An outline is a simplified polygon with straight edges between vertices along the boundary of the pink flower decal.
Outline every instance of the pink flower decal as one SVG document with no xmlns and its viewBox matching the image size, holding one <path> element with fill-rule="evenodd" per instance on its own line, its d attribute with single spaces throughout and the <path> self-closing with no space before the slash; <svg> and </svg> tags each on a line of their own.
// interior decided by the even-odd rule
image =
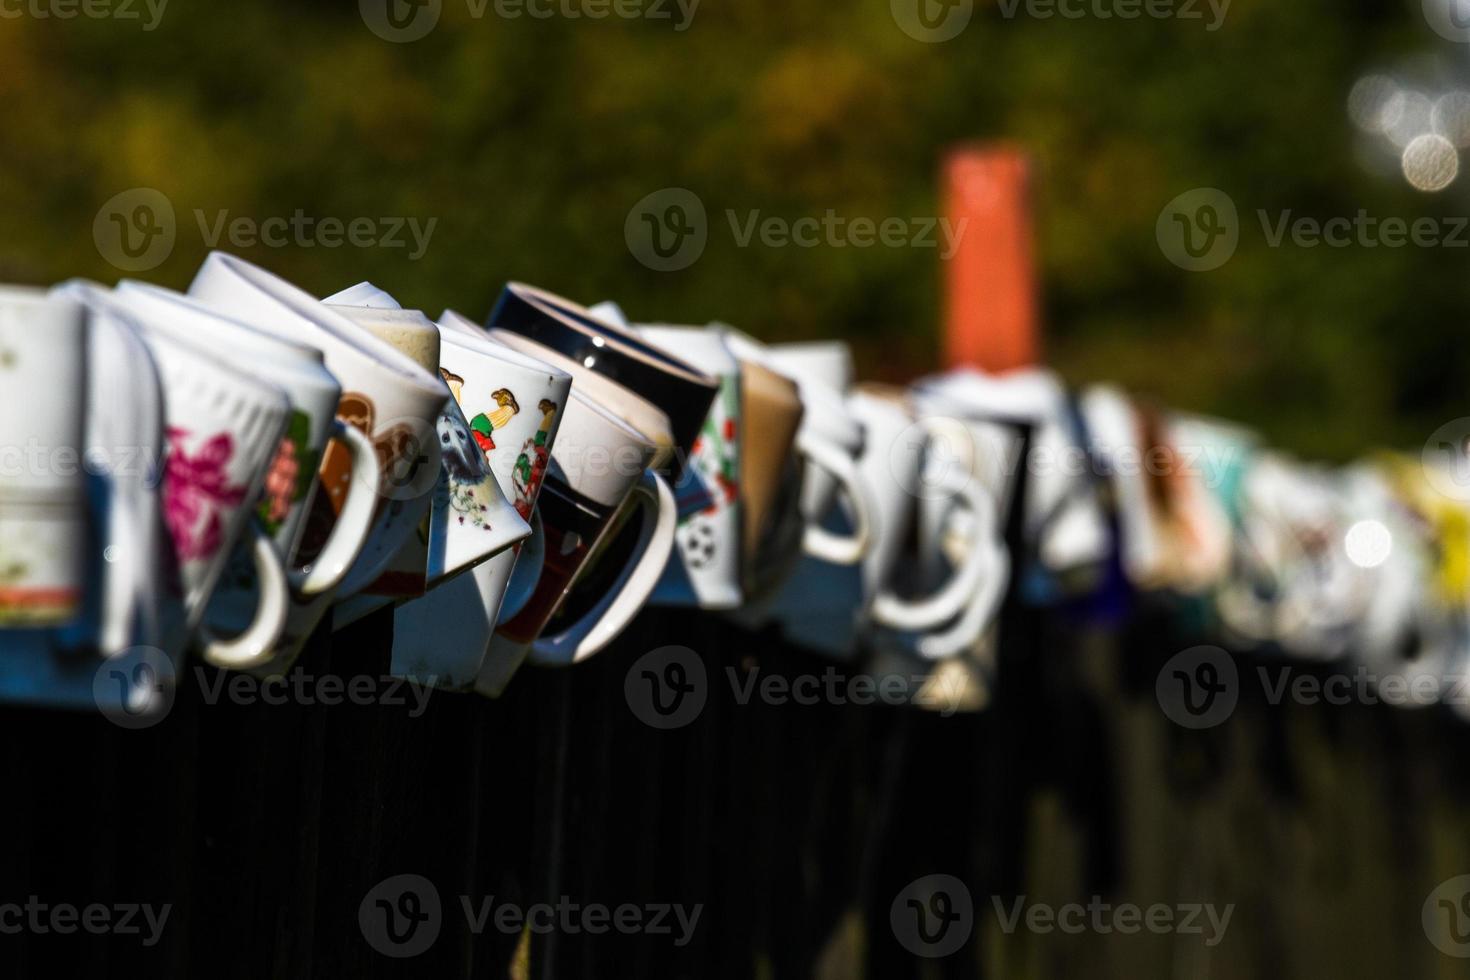
<svg viewBox="0 0 1470 980">
<path fill-rule="evenodd" d="M 180 562 L 213 557 L 223 543 L 223 523 L 219 508 L 237 506 L 245 499 L 246 487 L 229 485 L 227 468 L 234 452 L 233 441 L 229 433 L 220 433 L 203 442 L 197 454 L 190 456 L 184 447 L 189 431 L 171 426 L 167 432 L 170 450 L 166 465 L 164 504 L 166 522 Z"/>
</svg>

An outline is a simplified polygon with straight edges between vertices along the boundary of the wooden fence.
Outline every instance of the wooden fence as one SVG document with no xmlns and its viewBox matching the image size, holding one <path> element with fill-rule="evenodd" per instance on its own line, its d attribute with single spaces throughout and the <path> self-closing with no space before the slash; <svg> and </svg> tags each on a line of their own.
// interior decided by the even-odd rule
<svg viewBox="0 0 1470 980">
<path fill-rule="evenodd" d="M 95 716 L 6 707 L 0 713 L 6 792 L 0 902 L 169 904 L 173 908 L 156 946 L 135 935 L 0 934 L 0 968 L 6 976 L 233 977 L 838 978 L 1445 977 L 1470 975 L 1470 961 L 1443 956 L 1425 937 L 1419 910 L 1439 881 L 1470 870 L 1470 733 L 1438 711 L 1407 712 L 1379 706 L 1268 705 L 1250 683 L 1227 723 L 1198 733 L 1171 724 L 1154 699 L 1154 681 L 1162 661 L 1192 642 L 1165 608 L 1139 608 L 1120 633 L 1026 607 L 1012 598 L 1004 612 L 996 698 L 985 713 L 949 716 L 877 705 L 738 703 L 725 679 L 757 667 L 767 675 L 823 674 L 830 662 L 704 615 L 646 613 L 611 650 L 572 670 L 524 670 L 500 701 L 436 692 L 418 717 L 409 705 L 206 703 L 219 674 L 189 665 L 171 714 L 157 726 L 131 732 Z M 702 908 L 690 942 L 673 935 L 475 930 L 458 897 L 507 903 L 678 903 Z M 1004 929 L 1018 896 L 1028 903 L 1210 903 L 1234 908 L 1224 937 Z M 642 723 L 624 698 L 624 677 L 639 655 L 669 643 L 695 650 L 711 679 L 705 709 L 689 726 L 664 732 Z M 420 956 L 397 960 L 374 949 L 359 924 L 359 907 L 378 882 L 401 873 L 426 877 L 442 899 L 439 937 Z M 968 890 L 974 926 L 957 952 L 937 960 L 913 955 L 894 930 L 889 909 L 908 883 L 929 874 L 955 875 Z M 391 618 L 379 616 L 314 641 L 300 668 L 315 677 L 377 678 L 387 672 Z"/>
</svg>

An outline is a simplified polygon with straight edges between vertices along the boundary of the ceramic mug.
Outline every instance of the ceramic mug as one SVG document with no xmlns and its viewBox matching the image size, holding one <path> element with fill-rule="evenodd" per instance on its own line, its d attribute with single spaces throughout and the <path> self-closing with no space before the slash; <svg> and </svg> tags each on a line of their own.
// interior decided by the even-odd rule
<svg viewBox="0 0 1470 980">
<path fill-rule="evenodd" d="M 529 524 L 507 498 L 491 469 L 482 438 L 461 408 L 458 398 L 447 398 L 437 423 L 440 472 L 434 490 L 426 533 L 412 538 L 373 591 L 383 594 L 420 595 L 430 587 L 505 551 L 532 533 Z M 418 310 L 333 306 L 345 317 L 412 357 L 417 363 L 432 363 L 435 373 L 441 373 L 442 347 L 439 328 Z"/>
<path fill-rule="evenodd" d="M 197 628 L 236 542 L 245 542 L 259 581 L 259 602 L 249 626 L 237 637 L 214 646 L 214 655 L 226 665 L 259 663 L 280 639 L 287 613 L 289 590 L 281 556 L 253 515 L 271 462 L 287 424 L 290 400 L 278 386 L 237 371 L 199 347 L 148 327 L 116 296 L 90 284 L 76 283 L 59 290 L 131 324 L 146 345 L 161 384 L 166 441 L 161 496 L 170 559 L 162 601 L 161 646 L 172 655 Z"/>
<path fill-rule="evenodd" d="M 48 628 L 62 625 L 79 615 L 85 585 L 88 524 L 86 496 L 87 480 L 82 455 L 87 402 L 87 340 L 85 307 L 74 298 L 18 287 L 0 289 L 0 387 L 6 406 L 0 410 L 0 628 Z"/>
<path fill-rule="evenodd" d="M 1347 652 L 1355 625 L 1372 597 L 1372 579 L 1343 555 L 1347 527 L 1344 501 L 1328 472 L 1299 464 L 1275 453 L 1266 453 L 1255 461 L 1241 487 L 1235 554 L 1230 575 L 1216 593 L 1215 604 L 1224 624 L 1240 642 L 1271 642 L 1292 653 L 1317 659 L 1335 659 Z"/>
<path fill-rule="evenodd" d="M 370 531 L 377 502 L 378 456 L 364 435 L 334 417 L 341 387 L 323 365 L 320 352 L 260 331 L 170 290 L 137 281 L 123 281 L 116 289 L 117 298 L 151 333 L 230 352 L 232 363 L 248 366 L 253 374 L 273 380 L 291 400 L 288 427 L 275 452 L 255 516 L 288 561 L 287 578 L 295 597 L 308 597 L 332 590 L 349 571 Z M 318 465 L 323 451 L 334 438 L 351 454 L 352 464 L 343 512 L 317 555 L 304 560 L 299 547 L 313 496 L 318 488 Z M 216 632 L 229 632 L 248 621 L 257 601 L 253 565 L 249 555 L 237 549 L 199 631 L 204 657 L 218 666 L 241 666 L 233 657 L 228 663 L 215 657 Z"/>
<path fill-rule="evenodd" d="M 1443 590 L 1448 583 L 1438 572 L 1435 552 L 1442 548 L 1432 515 L 1416 506 L 1420 501 L 1435 507 L 1437 500 L 1412 500 L 1413 485 L 1423 486 L 1423 477 L 1411 463 L 1403 473 L 1396 474 L 1397 464 L 1358 463 L 1343 473 L 1343 492 L 1349 525 L 1344 557 L 1372 581 L 1371 592 L 1354 627 L 1350 650 L 1355 661 L 1367 668 L 1367 678 L 1377 687 L 1391 683 L 1400 688 L 1384 699 L 1396 707 L 1421 708 L 1437 703 L 1443 694 L 1459 692 L 1442 681 L 1452 676 L 1462 656 L 1466 607 L 1463 582 Z"/>
<path fill-rule="evenodd" d="M 555 351 L 587 370 L 604 376 L 635 392 L 667 415 L 672 441 L 677 450 L 669 468 L 671 480 L 678 484 L 720 385 L 717 380 L 637 336 L 631 329 L 596 315 L 582 305 L 524 283 L 507 283 L 487 321 L 489 327 L 522 335 L 545 348 Z"/>
<path fill-rule="evenodd" d="M 441 373 L 485 463 L 521 518 L 541 528 L 535 509 L 572 383 L 570 374 L 490 340 L 485 331 L 451 310 L 439 318 Z M 520 611 L 533 592 L 544 557 L 544 529 L 511 551 L 502 553 L 395 610 L 393 672 L 434 679 L 434 683 L 454 689 L 476 684 L 483 692 L 498 696 L 520 662 L 484 662 L 495 625 Z"/>
<path fill-rule="evenodd" d="M 720 388 L 693 449 L 687 473 L 693 478 L 682 481 L 678 489 L 680 518 L 675 553 L 651 599 L 653 604 L 730 610 L 741 605 L 740 557 L 741 545 L 740 458 L 744 430 L 740 414 L 740 365 L 727 349 L 720 333 L 703 328 L 648 325 L 636 328 L 641 337 L 719 380 Z M 686 498 L 694 493 L 700 496 L 692 507 Z"/>
<path fill-rule="evenodd" d="M 389 344 L 377 338 L 300 289 L 261 268 L 219 250 L 208 255 L 190 287 L 189 295 L 269 333 L 322 350 L 326 366 L 344 387 L 336 415 L 368 436 L 377 452 L 381 471 L 378 506 L 373 528 L 358 559 L 335 591 L 340 595 L 352 595 L 374 582 L 415 532 L 428 509 L 439 470 L 437 420 L 449 396 L 441 380 Z M 308 544 L 342 514 L 350 481 L 343 476 L 351 472 L 351 455 L 328 448 L 320 471 L 324 488 L 307 529 Z M 323 608 L 293 624 L 293 636 L 315 624 Z"/>
<path fill-rule="evenodd" d="M 1041 567 L 1054 575 L 1065 575 L 1079 569 L 1095 568 L 1108 560 L 1112 544 L 1095 477 L 1089 468 L 1068 393 L 1053 373 L 1037 369 L 1020 370 L 995 376 L 969 368 L 921 379 L 913 385 L 914 393 L 925 399 L 926 411 L 959 418 L 1025 422 L 1033 426 L 1030 457 L 1022 462 L 1028 469 L 1027 512 L 1024 516 L 1026 539 L 1034 544 Z"/>
<path fill-rule="evenodd" d="M 796 383 L 768 366 L 762 358 L 732 349 L 740 364 L 740 416 L 744 428 L 754 435 L 746 441 L 741 456 L 740 480 L 743 514 L 741 561 L 743 586 L 748 596 L 756 599 L 770 591 L 785 573 L 791 561 L 800 551 L 800 527 L 798 519 L 800 465 L 794 452 L 803 412 L 799 389 Z"/>
<path fill-rule="evenodd" d="M 855 370 L 851 347 L 844 341 L 829 340 L 823 341 L 790 342 L 770 344 L 768 348 L 776 366 L 794 376 L 803 376 L 816 380 L 840 393 L 845 395 L 855 382 Z"/>
<path fill-rule="evenodd" d="M 88 512 L 97 533 L 88 536 L 84 567 L 87 575 L 82 617 L 59 628 L 6 630 L 6 656 L 0 658 L 0 698 L 28 703 L 102 708 L 145 720 L 169 708 L 169 692 L 181 647 L 163 650 L 161 583 L 164 577 L 162 557 L 167 548 L 158 496 L 164 450 L 163 394 L 152 358 L 134 323 L 107 301 L 107 292 L 94 284 L 72 283 L 50 291 L 62 303 L 81 303 L 85 313 L 86 373 L 84 391 L 72 393 L 86 407 L 83 461 L 90 487 Z M 138 669 L 145 660 L 132 656 L 141 648 L 167 656 L 170 664 L 147 664 L 157 670 Z M 116 682 L 105 674 L 110 663 L 117 666 Z"/>
<path fill-rule="evenodd" d="M 917 522 L 919 566 L 916 570 L 927 584 L 942 581 L 965 563 L 972 549 L 979 549 L 986 557 L 982 580 L 955 621 L 941 629 L 901 635 L 896 641 L 904 650 L 931 661 L 976 654 L 986 633 L 996 620 L 1010 580 L 1011 559 L 1004 537 L 1004 525 L 1014 493 L 1004 453 L 1012 434 L 996 423 L 938 417 L 929 422 L 933 440 L 943 441 L 942 455 L 926 454 L 925 463 L 930 471 L 921 475 Z M 956 504 L 969 490 L 980 490 L 962 506 Z"/>
<path fill-rule="evenodd" d="M 805 553 L 820 560 L 836 564 L 858 564 L 869 549 L 868 504 L 855 460 L 862 448 L 864 438 L 861 426 L 849 413 L 839 391 L 818 378 L 796 370 L 783 369 L 771 348 L 727 326 L 722 332 L 730 349 L 745 362 L 775 370 L 795 385 L 802 409 L 794 443 L 795 452 L 801 463 L 796 496 L 802 524 L 801 546 Z M 845 500 L 852 527 L 847 534 L 834 533 L 823 524 L 839 495 Z"/>
<path fill-rule="evenodd" d="M 750 611 L 748 622 L 775 621 L 790 641 L 835 658 L 851 658 L 865 645 L 904 650 L 904 655 L 936 660 L 967 653 L 993 620 L 1010 573 L 993 492 L 967 468 L 940 467 L 937 476 L 924 473 L 936 447 L 953 440 L 954 419 L 915 417 L 899 393 L 875 387 L 859 388 L 847 399 L 850 413 L 863 421 L 866 433 L 858 465 L 865 497 L 871 508 L 872 544 L 859 567 L 840 566 L 804 558 L 782 589 L 765 607 Z M 967 516 L 953 542 L 943 544 L 950 554 L 949 567 L 942 569 L 926 599 L 901 599 L 892 589 L 909 534 L 929 498 L 941 499 Z"/>
<path fill-rule="evenodd" d="M 954 620 L 984 584 L 987 572 L 994 573 L 995 504 L 976 479 L 935 480 L 925 475 L 926 458 L 934 444 L 949 437 L 953 430 L 947 420 L 912 415 L 901 393 L 875 386 L 859 386 L 848 399 L 853 415 L 863 420 L 867 435 L 859 467 L 872 509 L 874 543 L 862 562 L 863 596 L 869 598 L 868 615 L 875 624 L 906 632 L 932 631 Z M 901 598 L 893 589 L 895 571 L 899 568 L 904 545 L 915 518 L 917 500 L 920 494 L 939 494 L 974 514 L 972 537 L 962 549 L 963 557 L 950 578 L 929 595 L 917 599 Z"/>
<path fill-rule="evenodd" d="M 611 642 L 641 609 L 663 572 L 673 548 L 677 516 L 672 490 L 663 478 L 647 468 L 658 457 L 658 446 L 580 389 L 580 377 L 574 381 L 538 503 L 545 529 L 544 567 L 530 602 L 498 631 L 508 642 L 530 645 L 533 661 L 547 665 L 581 662 Z M 585 584 L 588 570 L 635 509 L 642 513 L 636 541 L 612 583 L 567 625 L 555 619 L 566 600 Z"/>
</svg>

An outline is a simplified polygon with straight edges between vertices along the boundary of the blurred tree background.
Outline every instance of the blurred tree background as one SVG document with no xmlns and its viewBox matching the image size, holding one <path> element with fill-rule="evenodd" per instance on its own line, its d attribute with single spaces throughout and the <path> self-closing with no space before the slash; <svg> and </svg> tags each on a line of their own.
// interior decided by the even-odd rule
<svg viewBox="0 0 1470 980">
<path fill-rule="evenodd" d="M 97 208 L 118 192 L 143 185 L 163 191 L 177 212 L 178 241 L 168 260 L 144 276 L 182 289 L 208 249 L 197 218 L 291 216 L 437 218 L 426 255 L 411 262 L 403 248 L 231 248 L 321 294 L 369 278 L 434 315 L 447 305 L 480 318 L 506 279 L 524 279 L 589 302 L 614 297 L 637 319 L 732 322 L 766 338 L 849 337 L 865 372 L 897 379 L 933 366 L 937 345 L 939 258 L 934 248 L 739 248 L 723 215 L 915 217 L 935 214 L 939 155 L 959 140 L 1007 139 L 1034 153 L 1048 358 L 1074 382 L 1111 378 L 1173 405 L 1236 417 L 1308 456 L 1344 459 L 1379 442 L 1416 449 L 1441 422 L 1470 413 L 1470 345 L 1458 329 L 1470 302 L 1465 248 L 1270 247 L 1255 215 L 1442 217 L 1466 212 L 1465 177 L 1438 195 L 1413 191 L 1399 174 L 1367 167 L 1346 110 L 1348 92 L 1363 73 L 1406 66 L 1454 79 L 1469 52 L 1430 31 L 1417 0 L 1234 0 L 1219 31 L 1203 20 L 1008 18 L 998 0 L 978 0 L 969 27 L 947 43 L 920 43 L 899 29 L 886 1 L 702 0 L 684 31 L 677 6 L 668 20 L 473 16 L 467 0 L 445 0 L 438 27 L 416 43 L 391 44 L 371 32 L 355 2 L 173 0 L 152 32 L 139 20 L 35 17 L 29 0 L 0 18 L 0 212 L 7 216 L 0 275 L 14 282 L 120 278 L 92 241 Z M 1166 261 L 1154 238 L 1159 209 L 1181 192 L 1201 186 L 1225 189 L 1241 210 L 1241 247 L 1214 273 L 1186 273 Z M 640 197 L 670 185 L 696 191 L 710 215 L 709 247 L 690 268 L 666 274 L 643 267 L 624 244 L 624 220 Z"/>
</svg>

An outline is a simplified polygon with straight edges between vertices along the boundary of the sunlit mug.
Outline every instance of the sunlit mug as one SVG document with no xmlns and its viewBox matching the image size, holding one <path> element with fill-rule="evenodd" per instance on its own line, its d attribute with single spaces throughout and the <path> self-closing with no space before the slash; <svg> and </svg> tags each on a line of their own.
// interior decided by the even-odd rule
<svg viewBox="0 0 1470 980">
<path fill-rule="evenodd" d="M 578 388 L 574 381 L 538 503 L 545 530 L 545 555 L 542 573 L 529 603 L 498 630 L 507 642 L 529 645 L 535 663 L 568 664 L 587 659 L 611 642 L 642 608 L 664 570 L 674 544 L 677 515 L 673 494 L 664 479 L 646 468 L 657 458 L 658 446 Z M 621 524 L 638 516 L 637 540 L 611 583 L 601 589 L 600 597 L 580 597 L 591 607 L 577 613 L 571 623 L 554 619 L 585 577 L 597 554 L 612 540 Z"/>
<path fill-rule="evenodd" d="M 260 331 L 170 290 L 137 281 L 124 281 L 115 290 L 119 300 L 152 333 L 229 352 L 231 363 L 248 368 L 251 374 L 272 379 L 290 398 L 290 414 L 286 430 L 275 452 L 255 516 L 288 560 L 287 577 L 295 596 L 308 597 L 331 590 L 343 579 L 357 557 L 370 530 L 377 503 L 378 457 L 366 435 L 334 418 L 341 391 L 336 379 L 324 367 L 320 352 Z M 300 554 L 300 542 L 311 502 L 319 484 L 318 471 L 321 455 L 331 440 L 339 440 L 353 458 L 343 513 L 319 553 L 307 559 Z M 202 626 L 204 656 L 219 666 L 238 666 L 214 655 L 214 633 L 240 628 L 256 605 L 257 584 L 250 555 L 237 549 Z"/>
<path fill-rule="evenodd" d="M 0 629 L 55 627 L 78 616 L 85 586 L 88 523 L 85 472 L 82 455 L 87 399 L 87 340 L 85 307 L 74 298 L 18 287 L 0 288 L 0 472 Z"/>
<path fill-rule="evenodd" d="M 535 508 L 547 470 L 572 382 L 570 374 L 491 340 L 485 331 L 451 310 L 439 317 L 441 373 L 467 425 L 477 451 L 522 519 L 541 527 Z M 519 664 L 519 658 L 485 658 L 495 625 L 512 617 L 531 599 L 544 559 L 544 528 L 514 549 L 497 555 L 394 610 L 393 672 L 433 679 L 440 686 L 459 688 L 474 685 L 485 694 L 499 695 Z"/>
</svg>

